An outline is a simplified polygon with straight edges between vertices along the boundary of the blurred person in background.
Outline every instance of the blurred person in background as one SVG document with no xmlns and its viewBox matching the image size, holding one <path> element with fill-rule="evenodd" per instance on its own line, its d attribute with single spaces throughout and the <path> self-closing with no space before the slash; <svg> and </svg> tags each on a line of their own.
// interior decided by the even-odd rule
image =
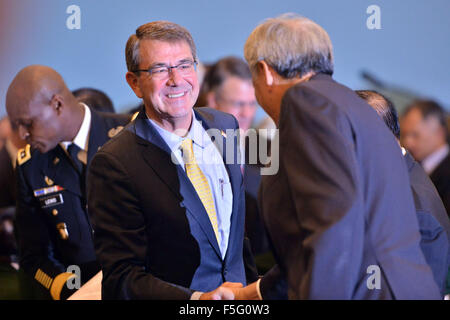
<svg viewBox="0 0 450 320">
<path fill-rule="evenodd" d="M 239 124 L 241 141 L 242 169 L 244 178 L 246 205 L 246 232 L 251 243 L 252 251 L 255 256 L 255 261 L 259 272 L 264 273 L 270 269 L 274 264 L 274 260 L 270 250 L 265 230 L 259 214 L 257 203 L 257 195 L 261 179 L 260 172 L 260 164 L 256 163 L 250 163 L 248 155 L 250 151 L 258 151 L 258 144 L 261 137 L 256 134 L 256 139 L 252 140 L 247 136 L 247 132 L 251 127 L 258 107 L 252 82 L 251 73 L 247 63 L 238 57 L 230 56 L 221 59 L 208 67 L 201 90 L 206 100 L 209 107 L 231 114 L 236 118 Z M 252 143 L 256 144 L 255 148 L 250 149 L 249 144 Z"/>
<path fill-rule="evenodd" d="M 115 111 L 114 106 L 111 100 L 107 95 L 107 94 L 100 90 L 92 88 L 82 88 L 72 91 L 72 94 L 76 97 L 79 102 L 82 102 L 89 106 L 91 109 L 102 112 L 109 112 L 114 113 Z"/>
<path fill-rule="evenodd" d="M 445 111 L 439 104 L 434 101 L 428 100 L 416 100 L 409 105 L 405 110 L 400 120 L 401 130 L 401 143 L 423 167 L 435 186 L 445 206 L 448 215 L 450 216 L 450 158 L 448 141 L 447 116 Z"/>
<path fill-rule="evenodd" d="M 380 93 L 370 90 L 359 90 L 355 92 L 370 105 L 378 114 L 394 135 L 400 146 L 407 166 L 410 179 L 410 185 L 412 192 L 421 235 L 420 246 L 427 262 L 433 272 L 434 278 L 441 291 L 442 297 L 446 292 L 446 280 L 449 273 L 450 255 L 450 222 L 441 199 L 436 189 L 424 170 L 400 144 L 400 127 L 397 112 L 392 102 Z"/>
</svg>

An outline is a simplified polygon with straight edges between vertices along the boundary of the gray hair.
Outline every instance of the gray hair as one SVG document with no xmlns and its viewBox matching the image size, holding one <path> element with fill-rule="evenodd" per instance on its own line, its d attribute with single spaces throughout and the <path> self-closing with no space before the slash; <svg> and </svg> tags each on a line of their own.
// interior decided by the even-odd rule
<svg viewBox="0 0 450 320">
<path fill-rule="evenodd" d="M 277 17 L 268 19 L 256 27 L 247 40 L 244 47 L 244 56 L 253 72 L 256 66 L 259 61 L 263 60 L 270 66 L 280 75 L 285 78 L 289 78 L 300 77 L 310 72 L 320 73 L 333 74 L 333 54 L 331 41 L 326 31 L 316 23 L 309 19 L 293 13 L 288 13 Z"/>
<path fill-rule="evenodd" d="M 139 50 L 140 40 L 156 40 L 170 42 L 186 41 L 190 48 L 194 60 L 197 60 L 196 53 L 196 47 L 191 35 L 187 29 L 177 24 L 167 21 L 155 21 L 140 26 L 136 29 L 136 33 L 130 36 L 127 42 L 125 51 L 126 61 L 128 71 L 133 71 L 139 69 Z"/>
</svg>

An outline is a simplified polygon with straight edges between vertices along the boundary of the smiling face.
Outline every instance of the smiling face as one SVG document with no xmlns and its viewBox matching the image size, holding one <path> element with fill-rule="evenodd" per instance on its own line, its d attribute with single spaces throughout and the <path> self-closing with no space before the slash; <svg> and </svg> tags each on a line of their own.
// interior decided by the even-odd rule
<svg viewBox="0 0 450 320">
<path fill-rule="evenodd" d="M 177 68 L 172 68 L 167 77 L 161 77 L 145 72 L 134 73 L 130 72 L 127 73 L 127 80 L 130 86 L 138 97 L 143 99 L 148 116 L 157 122 L 163 124 L 166 122 L 181 122 L 190 121 L 192 112 L 192 108 L 196 101 L 199 93 L 199 86 L 196 72 L 193 68 L 191 73 L 181 73 Z M 139 50 L 140 60 L 139 69 L 146 70 L 150 68 L 165 66 L 168 67 L 177 66 L 187 61 L 191 62 L 194 61 L 189 45 L 186 41 L 169 42 L 154 40 L 142 40 L 139 45 Z"/>
</svg>

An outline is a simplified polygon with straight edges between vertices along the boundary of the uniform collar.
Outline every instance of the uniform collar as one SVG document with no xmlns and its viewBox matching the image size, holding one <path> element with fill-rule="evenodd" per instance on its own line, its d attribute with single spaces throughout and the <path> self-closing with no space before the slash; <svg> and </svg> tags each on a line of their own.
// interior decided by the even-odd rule
<svg viewBox="0 0 450 320">
<path fill-rule="evenodd" d="M 84 107 L 85 113 L 84 111 L 84 116 L 82 124 L 77 134 L 73 140 L 74 141 L 67 141 L 61 142 L 61 146 L 66 150 L 69 145 L 73 143 L 78 146 L 81 150 L 83 150 L 87 151 L 88 149 L 89 134 L 91 123 L 91 112 L 89 108 L 86 104 L 82 103 L 79 103 Z"/>
</svg>

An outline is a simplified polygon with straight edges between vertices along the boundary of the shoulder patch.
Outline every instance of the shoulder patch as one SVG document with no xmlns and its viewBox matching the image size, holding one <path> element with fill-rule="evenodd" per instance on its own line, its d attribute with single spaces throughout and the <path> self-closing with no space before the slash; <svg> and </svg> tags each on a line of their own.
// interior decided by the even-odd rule
<svg viewBox="0 0 450 320">
<path fill-rule="evenodd" d="M 111 128 L 108 132 L 108 137 L 111 138 L 118 134 L 123 128 L 123 126 L 119 126 L 115 128 Z"/>
<path fill-rule="evenodd" d="M 131 118 L 130 122 L 131 122 L 136 119 L 139 113 L 139 111 L 138 111 L 134 113 Z"/>
<path fill-rule="evenodd" d="M 17 157 L 18 165 L 21 165 L 26 162 L 31 158 L 30 144 L 27 144 L 26 147 L 19 150 L 18 153 Z"/>
</svg>

